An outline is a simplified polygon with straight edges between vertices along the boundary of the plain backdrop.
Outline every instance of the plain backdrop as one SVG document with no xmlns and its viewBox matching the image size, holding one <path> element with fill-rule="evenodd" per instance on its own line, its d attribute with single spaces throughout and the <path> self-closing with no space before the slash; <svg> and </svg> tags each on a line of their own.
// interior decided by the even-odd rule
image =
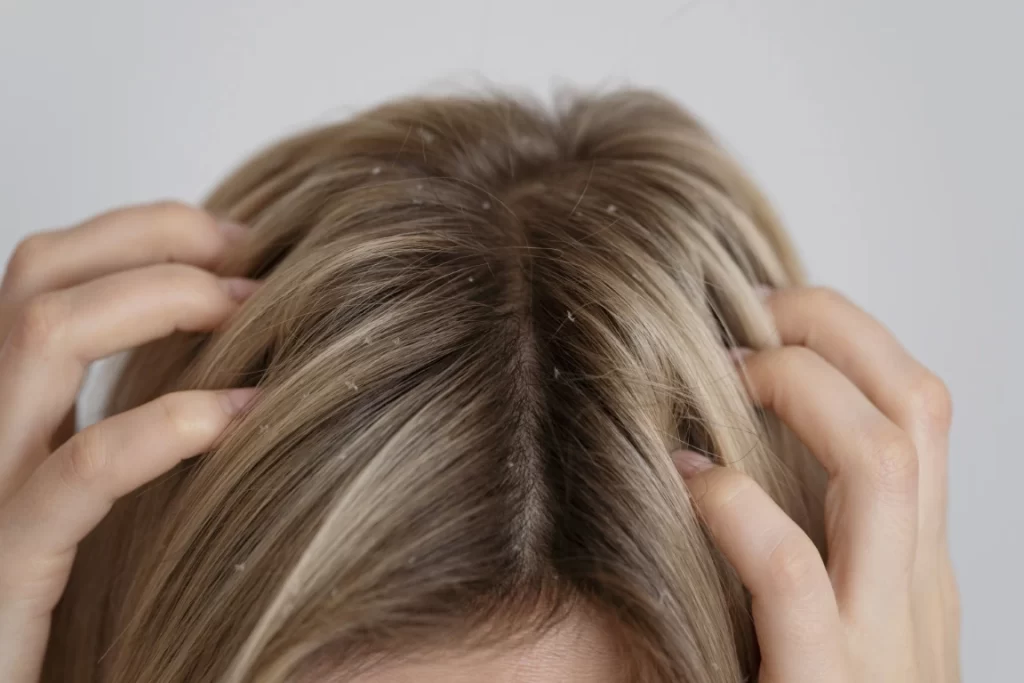
<svg viewBox="0 0 1024 683">
<path fill-rule="evenodd" d="M 313 123 L 333 120 L 389 97 L 417 91 L 439 92 L 498 84 L 549 95 L 558 84 L 607 87 L 629 83 L 663 88 L 707 120 L 765 188 L 792 231 L 816 281 L 838 287 L 877 316 L 950 385 L 956 402 L 951 465 L 951 537 L 964 603 L 963 637 L 965 681 L 1021 681 L 1024 467 L 1020 435 L 1024 362 L 1021 355 L 1024 236 L 1021 208 L 1024 150 L 1024 4 L 1018 0 L 706 0 L 615 0 L 422 1 L 254 0 L 100 1 L 0 0 L 0 258 L 27 232 L 68 224 L 115 205 L 167 197 L 198 201 L 229 168 L 272 139 Z"/>
</svg>

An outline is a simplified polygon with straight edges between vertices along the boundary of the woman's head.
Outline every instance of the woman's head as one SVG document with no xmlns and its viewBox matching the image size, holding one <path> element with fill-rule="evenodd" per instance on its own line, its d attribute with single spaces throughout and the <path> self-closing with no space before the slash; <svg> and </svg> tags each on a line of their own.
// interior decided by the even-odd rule
<svg viewBox="0 0 1024 683">
<path fill-rule="evenodd" d="M 558 660 L 583 681 L 600 672 L 609 680 L 726 682 L 756 673 L 756 645 L 743 589 L 706 539 L 670 459 L 672 450 L 688 447 L 745 470 L 806 527 L 820 503 L 820 472 L 774 421 L 750 408 L 724 349 L 734 342 L 759 348 L 775 342 L 754 286 L 792 284 L 801 278 L 793 254 L 766 203 L 729 157 L 692 117 L 656 94 L 629 92 L 570 98 L 553 112 L 506 97 L 403 100 L 278 143 L 237 170 L 209 197 L 208 209 L 251 226 L 252 235 L 225 271 L 266 280 L 233 321 L 213 335 L 179 334 L 133 354 L 110 406 L 118 411 L 173 389 L 260 385 L 260 399 L 216 449 L 121 502 L 83 546 L 56 620 L 46 671 L 51 681 L 248 681 L 389 679 L 397 662 L 414 681 L 458 664 L 483 679 L 498 669 Z"/>
</svg>

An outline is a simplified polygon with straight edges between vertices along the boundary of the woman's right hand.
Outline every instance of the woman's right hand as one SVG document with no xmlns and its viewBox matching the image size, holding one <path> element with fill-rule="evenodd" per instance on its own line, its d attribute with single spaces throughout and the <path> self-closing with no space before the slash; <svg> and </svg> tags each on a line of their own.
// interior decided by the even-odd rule
<svg viewBox="0 0 1024 683">
<path fill-rule="evenodd" d="M 209 450 L 226 427 L 253 397 L 254 389 L 176 392 L 109 418 L 74 434 L 74 403 L 89 362 L 179 331 L 211 330 L 226 320 L 257 287 L 252 280 L 218 277 L 210 271 L 246 233 L 240 226 L 218 222 L 201 210 L 172 202 L 116 210 L 71 228 L 32 235 L 19 245 L 5 272 L 0 292 L 0 679 L 8 683 L 35 683 L 39 678 L 53 610 L 66 586 L 77 544 L 101 521 L 115 500 L 172 468 L 177 462 Z"/>
<path fill-rule="evenodd" d="M 692 451 L 674 454 L 695 503 L 716 542 L 752 594 L 752 611 L 762 656 L 760 683 L 956 683 L 959 679 L 959 600 L 946 538 L 947 454 L 951 407 L 946 386 L 907 353 L 882 325 L 841 296 L 826 290 L 795 288 L 769 294 L 766 303 L 776 322 L 784 346 L 738 357 L 741 374 L 754 401 L 777 415 L 821 461 L 830 476 L 824 509 L 830 562 L 826 566 L 812 541 L 753 481 L 734 468 L 714 466 Z"/>
</svg>

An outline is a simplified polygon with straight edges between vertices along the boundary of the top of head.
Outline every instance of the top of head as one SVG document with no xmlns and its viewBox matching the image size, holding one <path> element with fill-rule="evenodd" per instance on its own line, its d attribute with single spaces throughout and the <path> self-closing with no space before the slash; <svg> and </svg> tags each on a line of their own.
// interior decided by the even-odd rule
<svg viewBox="0 0 1024 683">
<path fill-rule="evenodd" d="M 621 651 L 622 680 L 734 681 L 757 664 L 741 589 L 704 540 L 668 455 L 683 444 L 738 462 L 799 518 L 804 503 L 788 488 L 764 427 L 748 406 L 720 347 L 729 338 L 754 347 L 773 343 L 771 327 L 752 290 L 757 282 L 781 286 L 800 278 L 790 247 L 758 192 L 692 116 L 656 94 L 632 91 L 569 99 L 554 112 L 504 97 L 404 100 L 280 142 L 239 168 L 210 198 L 208 208 L 252 226 L 250 243 L 227 270 L 266 281 L 226 328 L 212 335 L 179 335 L 136 352 L 121 381 L 112 408 L 123 409 L 173 388 L 259 385 L 265 388 L 253 410 L 218 449 L 122 502 L 83 547 L 64 604 L 95 620 L 75 627 L 59 612 L 54 630 L 71 653 L 104 652 L 102 679 L 88 674 L 62 680 L 279 681 L 320 666 L 348 672 L 381 654 L 504 642 L 512 634 L 535 634 L 581 610 L 608 625 Z"/>
</svg>

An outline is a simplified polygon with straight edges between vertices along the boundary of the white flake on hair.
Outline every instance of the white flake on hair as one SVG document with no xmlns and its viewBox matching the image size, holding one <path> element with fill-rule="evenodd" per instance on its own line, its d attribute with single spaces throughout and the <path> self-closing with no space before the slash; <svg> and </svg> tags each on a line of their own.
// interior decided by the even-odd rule
<svg viewBox="0 0 1024 683">
<path fill-rule="evenodd" d="M 381 172 L 381 167 L 377 166 L 376 166 L 371 170 L 372 175 L 379 175 Z"/>
</svg>

